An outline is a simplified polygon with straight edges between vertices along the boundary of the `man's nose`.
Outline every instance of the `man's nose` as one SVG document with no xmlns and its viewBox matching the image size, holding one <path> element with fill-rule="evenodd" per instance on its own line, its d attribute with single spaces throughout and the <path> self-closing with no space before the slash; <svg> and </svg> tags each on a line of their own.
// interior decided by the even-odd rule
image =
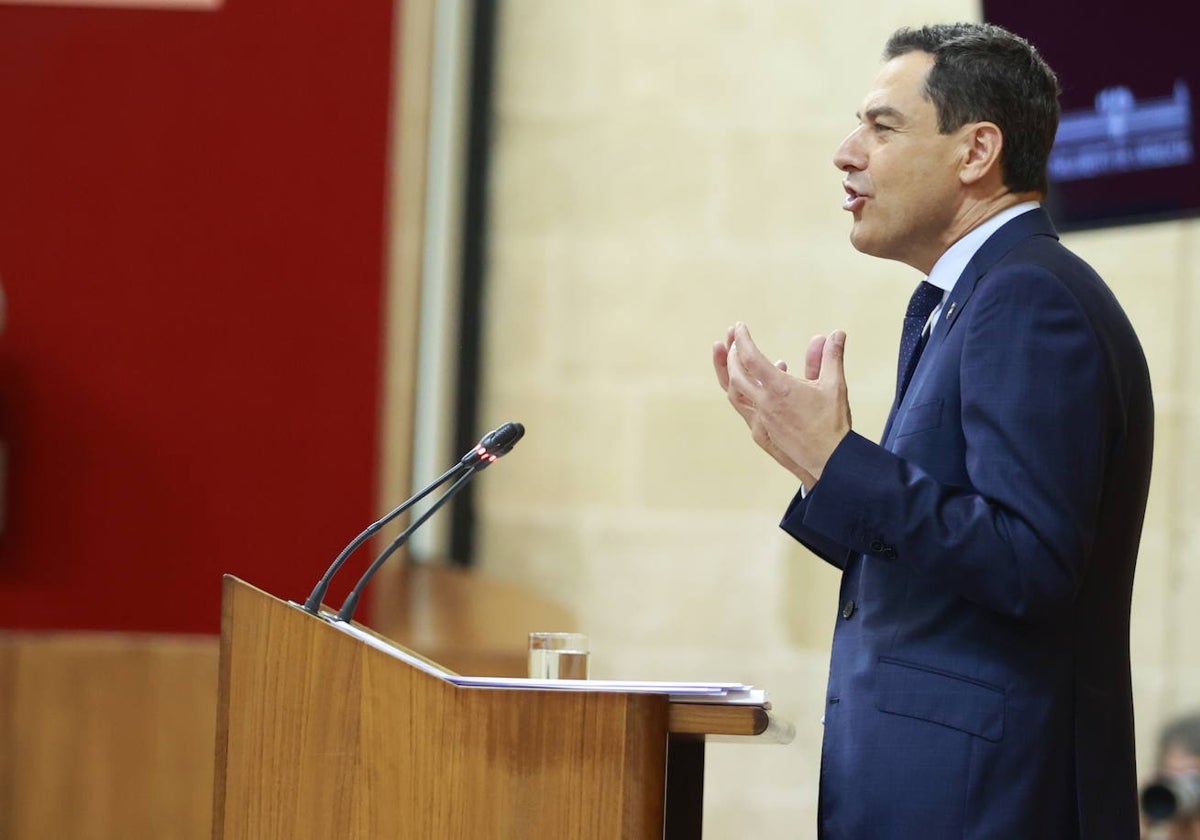
<svg viewBox="0 0 1200 840">
<path fill-rule="evenodd" d="M 842 142 L 836 151 L 833 160 L 835 167 L 841 171 L 860 170 L 866 168 L 866 161 L 861 142 L 861 126 L 850 133 Z"/>
</svg>

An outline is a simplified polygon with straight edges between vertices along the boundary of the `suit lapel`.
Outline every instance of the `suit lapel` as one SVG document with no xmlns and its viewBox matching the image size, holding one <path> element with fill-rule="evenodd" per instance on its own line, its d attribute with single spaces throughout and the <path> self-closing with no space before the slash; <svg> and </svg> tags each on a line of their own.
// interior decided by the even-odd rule
<svg viewBox="0 0 1200 840">
<path fill-rule="evenodd" d="M 889 444 L 895 420 L 908 401 L 908 394 L 915 392 L 929 367 L 925 362 L 935 355 L 945 337 L 953 328 L 974 292 L 979 281 L 987 271 L 1020 242 L 1032 236 L 1049 235 L 1057 239 L 1058 235 L 1047 213 L 1042 208 L 1022 214 L 1006 223 L 990 236 L 971 259 L 951 290 L 944 304 L 939 318 L 933 329 L 903 398 L 891 409 L 882 439 L 885 445 Z"/>
<path fill-rule="evenodd" d="M 976 289 L 978 281 L 997 262 L 1020 242 L 1032 236 L 1041 235 L 1058 236 L 1048 215 L 1039 208 L 1010 220 L 989 237 L 972 258 L 956 282 L 943 306 L 942 314 L 929 338 L 926 354 L 935 349 L 957 321 L 959 315 Z"/>
</svg>

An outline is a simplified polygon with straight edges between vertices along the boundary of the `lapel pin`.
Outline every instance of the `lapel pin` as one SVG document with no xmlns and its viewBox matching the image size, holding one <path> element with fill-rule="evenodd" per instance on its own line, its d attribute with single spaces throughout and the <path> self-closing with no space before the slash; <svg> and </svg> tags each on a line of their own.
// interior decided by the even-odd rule
<svg viewBox="0 0 1200 840">
<path fill-rule="evenodd" d="M 951 301 L 950 305 L 946 314 L 946 318 L 948 319 L 952 318 L 956 310 L 957 305 L 957 301 Z"/>
</svg>

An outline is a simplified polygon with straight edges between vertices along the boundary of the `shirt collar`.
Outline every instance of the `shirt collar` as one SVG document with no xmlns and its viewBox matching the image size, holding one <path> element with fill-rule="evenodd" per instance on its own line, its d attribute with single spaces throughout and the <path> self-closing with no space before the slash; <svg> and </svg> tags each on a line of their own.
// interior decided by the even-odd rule
<svg viewBox="0 0 1200 840">
<path fill-rule="evenodd" d="M 1010 220 L 1038 207 L 1038 201 L 1029 201 L 1019 203 L 1003 210 L 989 218 L 952 244 L 936 262 L 927 279 L 932 284 L 948 292 L 952 289 L 969 262 L 990 236 Z"/>
</svg>

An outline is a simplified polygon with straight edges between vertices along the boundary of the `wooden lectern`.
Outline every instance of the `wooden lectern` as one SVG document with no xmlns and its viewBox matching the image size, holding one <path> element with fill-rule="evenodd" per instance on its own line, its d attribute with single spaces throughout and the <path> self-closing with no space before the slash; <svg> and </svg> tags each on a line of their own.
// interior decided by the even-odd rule
<svg viewBox="0 0 1200 840">
<path fill-rule="evenodd" d="M 735 736 L 787 743 L 791 729 L 763 707 L 673 702 L 664 694 L 461 687 L 412 666 L 297 607 L 227 575 L 224 583 L 214 801 L 214 840 L 302 840 L 335 837 L 347 840 L 490 840 L 602 840 L 699 839 L 702 809 L 704 741 L 711 736 Z"/>
</svg>

